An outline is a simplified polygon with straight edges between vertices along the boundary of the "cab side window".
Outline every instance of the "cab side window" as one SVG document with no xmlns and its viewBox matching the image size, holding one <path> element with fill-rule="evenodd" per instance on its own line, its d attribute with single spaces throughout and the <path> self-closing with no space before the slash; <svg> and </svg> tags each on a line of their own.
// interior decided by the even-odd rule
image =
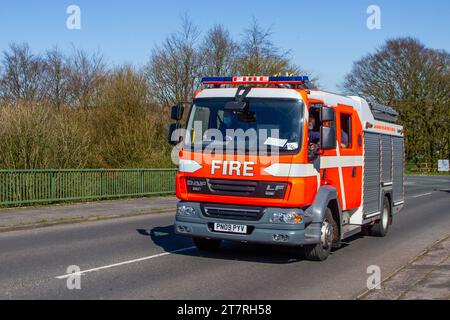
<svg viewBox="0 0 450 320">
<path fill-rule="evenodd" d="M 341 148 L 351 148 L 352 146 L 352 116 L 349 114 L 341 113 L 340 116 L 341 138 L 340 140 Z"/>
</svg>

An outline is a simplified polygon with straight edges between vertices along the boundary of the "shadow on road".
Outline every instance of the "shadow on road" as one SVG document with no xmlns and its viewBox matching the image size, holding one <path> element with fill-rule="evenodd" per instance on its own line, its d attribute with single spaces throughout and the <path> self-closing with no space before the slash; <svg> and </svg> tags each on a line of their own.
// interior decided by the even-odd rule
<svg viewBox="0 0 450 320">
<path fill-rule="evenodd" d="M 179 249 L 188 247 L 193 246 L 192 240 L 187 237 L 183 237 L 175 234 L 173 224 L 168 226 L 160 227 L 155 227 L 149 230 L 145 229 L 137 229 L 137 231 L 140 235 L 150 237 L 154 244 L 164 249 L 164 251 L 169 252 Z"/>
<path fill-rule="evenodd" d="M 248 243 L 229 241 L 223 241 L 219 250 L 214 252 L 206 252 L 195 249 L 173 253 L 178 255 L 202 257 L 214 259 L 229 260 L 276 264 L 285 264 L 298 262 L 304 260 L 303 250 L 299 247 L 293 247 Z M 160 247 L 166 252 L 171 252 L 180 249 L 195 246 L 189 237 L 185 237 L 175 234 L 173 225 L 161 227 L 156 227 L 150 230 L 138 229 L 137 232 L 143 236 L 150 237 L 154 244 Z M 349 245 L 349 242 L 364 237 L 361 235 L 355 235 L 343 242 L 341 249 Z M 333 250 L 332 254 L 338 250 Z"/>
</svg>

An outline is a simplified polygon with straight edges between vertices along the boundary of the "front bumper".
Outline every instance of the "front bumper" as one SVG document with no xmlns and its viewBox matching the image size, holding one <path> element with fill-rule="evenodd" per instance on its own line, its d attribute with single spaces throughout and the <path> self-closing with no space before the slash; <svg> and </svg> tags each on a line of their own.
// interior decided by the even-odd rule
<svg viewBox="0 0 450 320">
<path fill-rule="evenodd" d="M 197 202 L 188 202 L 180 201 L 178 206 L 182 205 L 189 206 L 195 209 L 195 216 L 184 216 L 176 215 L 175 226 L 175 233 L 182 235 L 215 239 L 249 242 L 284 245 L 298 245 L 315 244 L 320 242 L 320 224 L 310 223 L 309 218 L 302 209 L 282 208 L 276 208 L 270 207 L 264 208 L 264 213 L 261 218 L 257 221 L 240 220 L 209 217 L 205 216 L 202 211 L 201 204 Z M 270 220 L 274 212 L 293 212 L 302 213 L 303 219 L 301 223 L 293 225 L 287 224 L 271 223 Z M 215 222 L 236 224 L 241 225 L 246 225 L 249 231 L 248 234 L 238 234 L 215 232 L 212 227 Z M 275 235 L 281 235 L 277 241 Z"/>
</svg>

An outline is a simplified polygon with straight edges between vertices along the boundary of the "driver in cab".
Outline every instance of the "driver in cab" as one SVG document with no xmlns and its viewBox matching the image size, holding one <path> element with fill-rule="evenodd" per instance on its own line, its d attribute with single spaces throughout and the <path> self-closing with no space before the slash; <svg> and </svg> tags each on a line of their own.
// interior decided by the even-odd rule
<svg viewBox="0 0 450 320">
<path fill-rule="evenodd" d="M 308 127 L 309 148 L 310 151 L 317 151 L 318 149 L 318 145 L 320 141 L 320 133 L 316 125 L 316 119 L 315 117 L 311 112 L 309 116 Z"/>
<path fill-rule="evenodd" d="M 318 126 L 316 126 L 316 118 L 312 113 L 309 115 L 308 130 L 309 146 L 309 150 L 314 152 L 318 150 L 320 141 L 320 131 L 318 130 Z M 349 144 L 349 137 L 345 130 L 341 129 L 341 148 L 348 148 Z"/>
</svg>

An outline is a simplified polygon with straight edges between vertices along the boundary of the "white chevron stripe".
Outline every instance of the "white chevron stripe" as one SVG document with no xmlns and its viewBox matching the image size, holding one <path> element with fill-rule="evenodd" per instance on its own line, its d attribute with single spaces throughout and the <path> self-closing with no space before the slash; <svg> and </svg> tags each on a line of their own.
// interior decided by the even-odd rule
<svg viewBox="0 0 450 320">
<path fill-rule="evenodd" d="M 200 164 L 193 160 L 182 160 L 182 158 L 179 162 L 179 172 L 193 173 L 201 169 L 202 167 Z"/>
<path fill-rule="evenodd" d="M 320 173 L 315 169 L 313 164 L 297 164 L 281 163 L 277 163 L 263 169 L 267 174 L 274 176 L 281 177 L 314 177 Z M 332 168 L 355 167 L 363 165 L 363 161 L 362 156 L 329 156 L 325 157 L 320 157 L 320 169 Z"/>
<path fill-rule="evenodd" d="M 318 175 L 318 171 L 314 167 L 312 164 L 299 164 L 281 163 L 277 163 L 263 169 L 263 171 L 270 175 L 278 177 L 309 177 Z"/>
</svg>

